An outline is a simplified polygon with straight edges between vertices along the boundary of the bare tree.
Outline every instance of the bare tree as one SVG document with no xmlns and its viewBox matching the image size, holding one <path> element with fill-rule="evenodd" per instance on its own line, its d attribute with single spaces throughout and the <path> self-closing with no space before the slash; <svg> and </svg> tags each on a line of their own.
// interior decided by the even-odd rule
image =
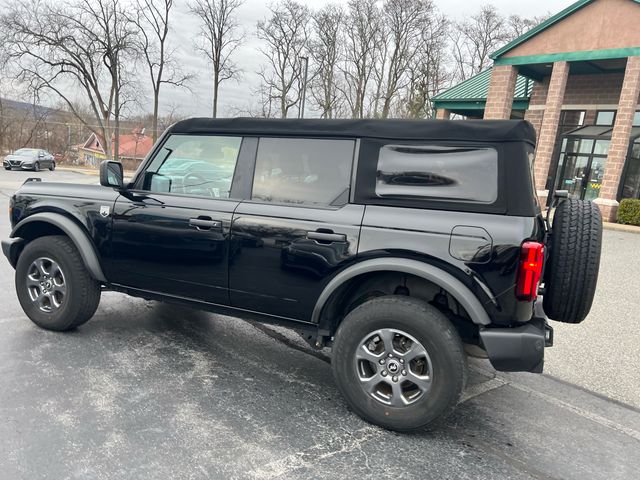
<svg viewBox="0 0 640 480">
<path fill-rule="evenodd" d="M 492 64 L 489 55 L 509 40 L 509 33 L 506 27 L 505 20 L 493 5 L 484 5 L 477 14 L 471 16 L 469 20 L 456 23 L 451 38 L 456 66 L 456 74 L 461 81 L 474 76 L 487 68 Z"/>
<path fill-rule="evenodd" d="M 18 0 L 7 5 L 7 11 L 0 19 L 0 29 L 4 30 L 8 55 L 15 65 L 18 79 L 26 82 L 35 94 L 52 94 L 62 99 L 76 117 L 95 133 L 100 140 L 108 156 L 118 157 L 119 135 L 118 127 L 123 103 L 122 92 L 127 82 L 123 79 L 123 72 L 131 46 L 134 31 L 124 12 L 119 0 L 73 0 L 61 3 L 32 2 L 28 0 Z M 80 91 L 94 116 L 89 120 L 78 111 L 69 91 Z M 112 146 L 110 137 L 113 125 L 114 142 Z M 69 89 L 70 84 L 78 89 Z"/>
<path fill-rule="evenodd" d="M 519 15 L 512 15 L 508 17 L 506 28 L 507 28 L 508 42 L 524 34 L 549 18 L 551 16 L 550 12 L 546 14 L 529 18 L 523 17 Z"/>
<path fill-rule="evenodd" d="M 270 6 L 270 17 L 257 23 L 257 37 L 266 44 L 261 50 L 267 62 L 259 73 L 262 81 L 260 93 L 270 105 L 262 110 L 271 112 L 271 103 L 276 102 L 280 117 L 286 118 L 293 107 L 300 108 L 303 63 L 301 59 L 308 47 L 308 26 L 310 18 L 310 13 L 309 9 L 293 0 L 282 0 L 280 3 Z"/>
<path fill-rule="evenodd" d="M 349 11 L 346 22 L 347 26 L 346 30 L 344 61 L 341 67 L 345 85 L 341 88 L 345 99 L 349 106 L 352 118 L 363 118 L 365 114 L 365 106 L 370 80 L 376 64 L 376 58 L 378 53 L 381 24 L 381 15 L 376 0 L 350 0 L 348 5 Z"/>
<path fill-rule="evenodd" d="M 382 71 L 380 88 L 382 105 L 380 113 L 376 111 L 376 115 L 386 119 L 391 111 L 393 101 L 398 98 L 398 93 L 405 88 L 409 80 L 408 76 L 409 68 L 420 53 L 420 44 L 424 27 L 436 9 L 432 0 L 388 0 L 383 6 L 383 13 L 384 31 L 383 40 L 385 45 L 383 51 L 387 52 L 379 65 L 378 69 Z"/>
<path fill-rule="evenodd" d="M 132 20 L 138 28 L 138 35 L 136 41 L 136 46 L 142 58 L 151 82 L 153 97 L 152 136 L 153 140 L 157 140 L 160 91 L 163 85 L 172 85 L 178 87 L 187 87 L 187 82 L 194 77 L 189 74 L 185 74 L 178 66 L 174 58 L 175 50 L 170 47 L 168 40 L 170 29 L 171 12 L 174 5 L 173 0 L 137 0 L 135 12 Z"/>
<path fill-rule="evenodd" d="M 402 106 L 399 116 L 414 118 L 430 118 L 433 114 L 433 105 L 432 98 L 451 83 L 453 75 L 447 63 L 449 56 L 448 30 L 449 23 L 445 16 L 433 11 L 429 16 L 424 18 L 420 43 L 417 48 L 418 54 L 408 66 L 408 74 L 409 80 L 404 92 Z"/>
<path fill-rule="evenodd" d="M 213 100 L 212 117 L 217 117 L 219 88 L 222 82 L 238 77 L 240 70 L 232 60 L 231 56 L 243 40 L 243 35 L 238 32 L 238 24 L 235 16 L 238 8 L 243 4 L 243 0 L 194 0 L 190 5 L 190 11 L 200 19 L 200 44 L 196 47 L 204 53 L 211 63 L 213 68 Z"/>
<path fill-rule="evenodd" d="M 343 46 L 345 13 L 341 7 L 329 4 L 312 14 L 312 23 L 313 38 L 309 43 L 309 54 L 313 67 L 310 83 L 311 87 L 310 91 L 311 96 L 319 110 L 321 118 L 333 118 L 337 115 L 341 102 L 340 93 L 337 86 L 339 72 L 338 67 Z"/>
</svg>

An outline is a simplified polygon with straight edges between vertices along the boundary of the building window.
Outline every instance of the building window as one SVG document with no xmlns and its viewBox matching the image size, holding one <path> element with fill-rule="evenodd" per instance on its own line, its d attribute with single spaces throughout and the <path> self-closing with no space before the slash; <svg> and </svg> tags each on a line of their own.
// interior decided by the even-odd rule
<svg viewBox="0 0 640 480">
<path fill-rule="evenodd" d="M 640 125 L 640 111 L 636 111 L 634 115 L 633 122 L 632 126 L 633 125 L 635 127 L 639 127 Z"/>
<path fill-rule="evenodd" d="M 563 110 L 561 113 L 559 126 L 560 134 L 562 134 L 579 127 L 584 125 L 584 122 L 586 114 L 586 110 Z"/>
<path fill-rule="evenodd" d="M 596 125 L 601 126 L 612 126 L 614 123 L 616 112 L 614 111 L 598 111 L 596 117 Z"/>
<path fill-rule="evenodd" d="M 640 198 L 640 143 L 633 143 L 630 157 L 628 159 L 627 168 L 623 182 L 621 197 L 624 198 Z"/>
</svg>

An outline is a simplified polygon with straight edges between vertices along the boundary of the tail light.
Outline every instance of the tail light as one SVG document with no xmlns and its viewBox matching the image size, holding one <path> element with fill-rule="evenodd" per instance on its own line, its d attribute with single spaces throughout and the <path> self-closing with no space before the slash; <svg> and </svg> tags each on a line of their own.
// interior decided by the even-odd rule
<svg viewBox="0 0 640 480">
<path fill-rule="evenodd" d="M 518 272 L 516 287 L 516 295 L 519 301 L 532 301 L 536 299 L 544 261 L 544 245 L 538 242 L 527 241 L 522 244 Z"/>
</svg>

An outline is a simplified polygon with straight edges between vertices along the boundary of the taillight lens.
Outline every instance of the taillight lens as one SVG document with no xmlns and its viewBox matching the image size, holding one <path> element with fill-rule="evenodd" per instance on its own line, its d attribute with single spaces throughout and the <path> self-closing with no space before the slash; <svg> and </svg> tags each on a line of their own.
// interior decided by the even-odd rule
<svg viewBox="0 0 640 480">
<path fill-rule="evenodd" d="M 529 241 L 522 244 L 520 258 L 516 288 L 516 295 L 519 301 L 532 301 L 536 299 L 544 261 L 544 245 L 538 242 Z"/>
</svg>

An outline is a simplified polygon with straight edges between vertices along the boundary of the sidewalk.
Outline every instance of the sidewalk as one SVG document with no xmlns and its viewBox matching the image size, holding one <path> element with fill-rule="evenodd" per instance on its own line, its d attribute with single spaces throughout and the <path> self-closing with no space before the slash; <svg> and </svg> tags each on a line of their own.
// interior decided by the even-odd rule
<svg viewBox="0 0 640 480">
<path fill-rule="evenodd" d="M 82 174 L 95 176 L 99 176 L 99 170 L 96 168 L 92 168 L 83 166 L 63 165 L 57 165 L 56 170 L 69 171 Z M 128 170 L 124 170 L 124 175 L 127 177 L 131 177 L 136 172 Z"/>
<path fill-rule="evenodd" d="M 631 225 L 620 224 L 611 222 L 603 222 L 604 229 L 612 230 L 617 231 L 624 231 L 624 232 L 640 234 L 640 227 Z"/>
</svg>

